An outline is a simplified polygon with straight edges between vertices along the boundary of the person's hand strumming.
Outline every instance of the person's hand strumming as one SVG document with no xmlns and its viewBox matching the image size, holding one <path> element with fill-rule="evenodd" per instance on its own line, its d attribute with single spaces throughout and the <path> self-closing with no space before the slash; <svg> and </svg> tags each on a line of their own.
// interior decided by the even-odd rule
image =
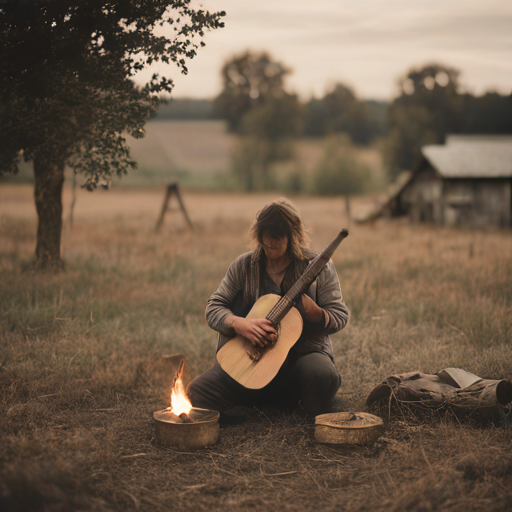
<svg viewBox="0 0 512 512">
<path fill-rule="evenodd" d="M 230 323 L 237 333 L 245 337 L 256 346 L 264 347 L 269 342 L 275 341 L 277 334 L 275 329 L 270 321 L 264 318 L 260 319 L 250 319 L 234 316 L 230 318 Z"/>
</svg>

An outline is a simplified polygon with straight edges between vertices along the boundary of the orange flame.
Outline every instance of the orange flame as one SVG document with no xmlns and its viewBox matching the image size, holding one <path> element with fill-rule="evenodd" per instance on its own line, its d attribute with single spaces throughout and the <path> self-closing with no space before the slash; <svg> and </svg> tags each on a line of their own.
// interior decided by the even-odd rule
<svg viewBox="0 0 512 512">
<path fill-rule="evenodd" d="M 185 390 L 182 378 L 183 371 L 184 365 L 184 361 L 179 368 L 172 387 L 171 392 L 170 402 L 171 406 L 171 412 L 179 416 L 180 414 L 184 413 L 189 414 L 192 408 L 192 404 L 188 399 Z"/>
</svg>

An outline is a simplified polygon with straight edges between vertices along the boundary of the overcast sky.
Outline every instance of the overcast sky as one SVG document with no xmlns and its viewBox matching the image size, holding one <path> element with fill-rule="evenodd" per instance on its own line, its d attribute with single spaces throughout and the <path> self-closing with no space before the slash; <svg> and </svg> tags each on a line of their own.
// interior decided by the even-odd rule
<svg viewBox="0 0 512 512">
<path fill-rule="evenodd" d="M 436 62 L 460 69 L 460 80 L 464 89 L 477 95 L 491 89 L 508 94 L 512 92 L 512 0 L 202 0 L 200 4 L 209 11 L 226 10 L 225 28 L 206 33 L 206 47 L 200 49 L 197 57 L 189 62 L 189 75 L 181 76 L 173 69 L 165 74 L 175 79 L 174 97 L 206 98 L 215 96 L 221 91 L 220 69 L 224 62 L 248 49 L 259 51 L 266 50 L 276 59 L 293 70 L 287 81 L 288 88 L 305 99 L 313 95 L 321 95 L 337 81 L 352 86 L 361 98 L 392 99 L 396 92 L 396 80 L 411 67 Z"/>
</svg>

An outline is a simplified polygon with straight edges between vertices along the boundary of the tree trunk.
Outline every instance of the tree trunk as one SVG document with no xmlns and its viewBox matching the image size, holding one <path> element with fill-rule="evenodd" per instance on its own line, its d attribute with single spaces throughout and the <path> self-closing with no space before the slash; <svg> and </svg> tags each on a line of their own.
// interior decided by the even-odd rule
<svg viewBox="0 0 512 512">
<path fill-rule="evenodd" d="M 64 162 L 49 160 L 43 157 L 35 157 L 34 162 L 35 186 L 35 201 L 38 218 L 37 241 L 34 268 L 39 269 L 59 270 L 64 268 L 60 253 L 62 225 L 62 191 L 64 179 Z"/>
</svg>

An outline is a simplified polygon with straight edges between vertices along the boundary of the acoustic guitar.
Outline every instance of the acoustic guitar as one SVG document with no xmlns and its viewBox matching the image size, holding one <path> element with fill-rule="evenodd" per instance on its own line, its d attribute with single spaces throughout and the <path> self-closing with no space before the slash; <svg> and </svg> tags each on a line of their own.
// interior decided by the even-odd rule
<svg viewBox="0 0 512 512">
<path fill-rule="evenodd" d="M 301 315 L 294 305 L 316 279 L 343 239 L 347 237 L 349 233 L 347 229 L 343 229 L 327 248 L 312 260 L 303 274 L 283 297 L 275 294 L 267 294 L 258 299 L 248 314 L 246 318 L 266 318 L 272 323 L 277 332 L 277 338 L 274 342 L 270 342 L 264 347 L 256 347 L 248 339 L 241 335 L 237 335 L 226 343 L 217 353 L 217 360 L 224 371 L 243 386 L 250 389 L 260 389 L 267 385 L 277 374 L 291 349 L 301 335 L 303 323 Z"/>
</svg>

